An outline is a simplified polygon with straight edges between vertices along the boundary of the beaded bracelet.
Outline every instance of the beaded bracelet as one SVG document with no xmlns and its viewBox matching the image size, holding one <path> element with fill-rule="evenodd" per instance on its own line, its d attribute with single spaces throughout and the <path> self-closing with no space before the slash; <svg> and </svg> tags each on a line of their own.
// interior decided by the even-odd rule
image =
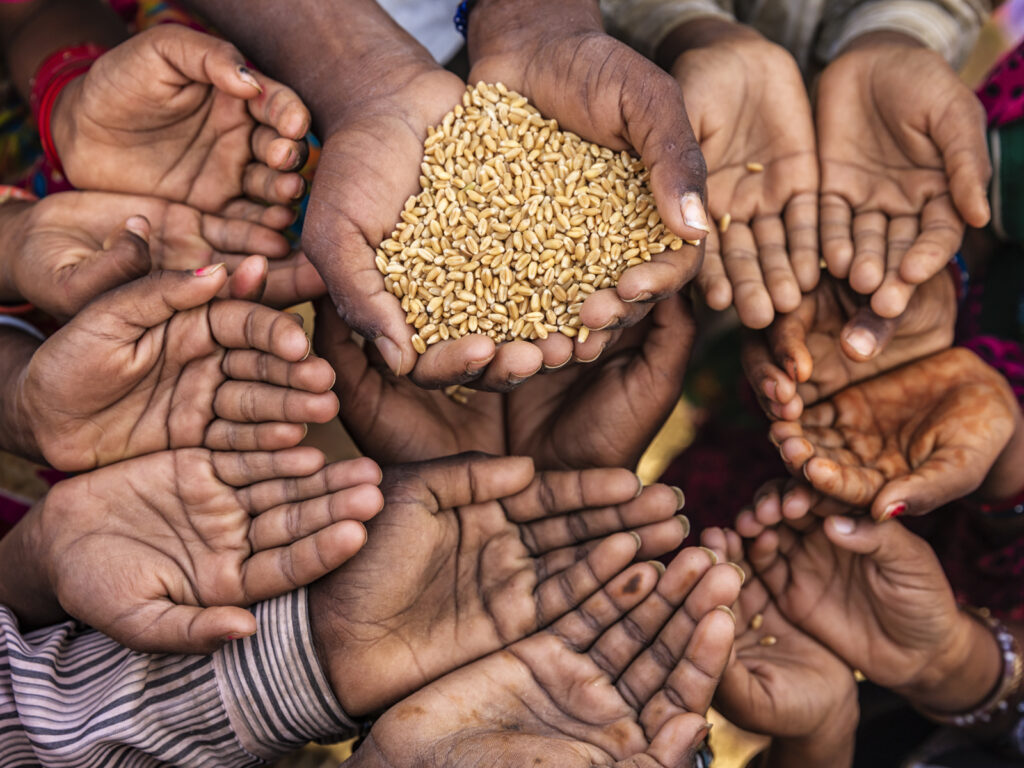
<svg viewBox="0 0 1024 768">
<path fill-rule="evenodd" d="M 978 511 L 991 517 L 998 518 L 1002 518 L 1015 517 L 1024 514 L 1024 490 L 1023 490 L 1015 496 L 1010 498 L 992 502 L 980 503 L 975 505 Z"/>
<path fill-rule="evenodd" d="M 977 609 L 963 605 L 961 609 L 985 625 L 993 634 L 999 647 L 1002 664 L 1002 670 L 999 682 L 994 691 L 977 707 L 970 712 L 954 714 L 943 713 L 921 708 L 921 712 L 930 719 L 944 725 L 964 728 L 989 726 L 994 719 L 1011 713 L 1015 714 L 1019 704 L 1024 698 L 1024 659 L 1017 639 L 1004 624 L 984 609 Z"/>
<path fill-rule="evenodd" d="M 967 297 L 970 281 L 970 274 L 965 260 L 960 251 L 957 251 L 948 263 L 947 267 L 952 275 L 957 296 L 958 304 L 962 304 Z"/>
<path fill-rule="evenodd" d="M 63 173 L 63 169 L 56 149 L 52 134 L 52 115 L 54 107 L 62 91 L 69 83 L 89 70 L 95 61 L 106 52 L 106 48 L 90 43 L 60 49 L 44 60 L 31 81 L 31 92 L 30 103 L 39 132 L 40 140 L 46 159 L 54 170 Z"/>
<path fill-rule="evenodd" d="M 456 29 L 465 39 L 467 36 L 469 15 L 478 0 L 462 0 L 457 9 L 453 21 Z"/>
</svg>

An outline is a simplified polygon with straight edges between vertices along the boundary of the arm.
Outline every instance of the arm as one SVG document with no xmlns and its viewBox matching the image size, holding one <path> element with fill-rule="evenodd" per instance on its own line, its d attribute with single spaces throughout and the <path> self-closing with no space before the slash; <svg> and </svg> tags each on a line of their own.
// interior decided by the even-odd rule
<svg viewBox="0 0 1024 768">
<path fill-rule="evenodd" d="M 99 768 L 131 753 L 133 765 L 204 764 L 238 768 L 274 760 L 313 739 L 329 740 L 351 730 L 314 658 L 304 589 L 255 607 L 260 630 L 251 638 L 226 645 L 211 656 L 153 655 L 130 652 L 99 633 L 67 623 L 24 635 L 8 609 L 0 606 L 0 765 L 66 765 L 70 755 L 77 765 Z M 53 712 L 63 713 L 55 728 Z"/>
</svg>

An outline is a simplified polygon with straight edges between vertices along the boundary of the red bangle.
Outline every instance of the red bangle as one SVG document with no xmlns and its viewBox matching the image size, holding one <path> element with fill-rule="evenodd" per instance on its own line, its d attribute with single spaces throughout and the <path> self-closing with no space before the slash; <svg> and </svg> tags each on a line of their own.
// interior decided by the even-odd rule
<svg viewBox="0 0 1024 768">
<path fill-rule="evenodd" d="M 31 82 L 31 107 L 39 131 L 41 144 L 47 160 L 53 169 L 64 172 L 53 140 L 51 123 L 53 109 L 61 92 L 70 82 L 86 72 L 98 58 L 106 52 L 106 48 L 93 44 L 84 44 L 61 49 L 52 54 L 42 63 Z"/>
</svg>

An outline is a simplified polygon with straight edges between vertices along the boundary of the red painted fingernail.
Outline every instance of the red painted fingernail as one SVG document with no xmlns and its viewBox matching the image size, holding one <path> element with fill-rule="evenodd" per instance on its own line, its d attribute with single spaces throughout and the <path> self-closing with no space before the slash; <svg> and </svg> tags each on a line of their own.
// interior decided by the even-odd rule
<svg viewBox="0 0 1024 768">
<path fill-rule="evenodd" d="M 194 270 L 193 274 L 198 277 L 207 276 L 216 272 L 225 267 L 225 265 L 222 261 L 221 263 L 211 264 Z"/>
<path fill-rule="evenodd" d="M 906 502 L 896 502 L 889 505 L 885 510 L 879 522 L 897 517 L 906 511 L 907 507 Z"/>
</svg>

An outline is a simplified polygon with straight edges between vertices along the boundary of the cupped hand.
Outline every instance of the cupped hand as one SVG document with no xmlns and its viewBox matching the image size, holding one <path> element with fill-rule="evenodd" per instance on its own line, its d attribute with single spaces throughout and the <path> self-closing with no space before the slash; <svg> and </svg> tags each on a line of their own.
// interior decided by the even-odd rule
<svg viewBox="0 0 1024 768">
<path fill-rule="evenodd" d="M 426 390 L 385 370 L 379 357 L 358 344 L 347 327 L 328 309 L 319 312 L 315 340 L 317 350 L 339 372 L 335 390 L 342 405 L 339 413 L 345 426 L 362 451 L 384 463 L 416 461 L 475 450 L 496 454 L 530 456 L 539 469 L 579 469 L 608 466 L 633 467 L 678 400 L 696 328 L 683 298 L 674 295 L 657 304 L 651 314 L 638 325 L 624 331 L 599 360 L 589 365 L 568 363 L 565 368 L 535 377 L 507 394 L 463 391 L 453 398 L 435 390 Z"/>
<path fill-rule="evenodd" d="M 674 60 L 671 71 L 681 87 L 688 114 L 708 167 L 708 210 L 719 225 L 708 237 L 704 263 L 697 280 L 709 306 L 720 311 L 734 304 L 743 324 L 756 329 L 768 325 L 776 314 L 796 310 L 802 293 L 811 290 L 818 280 L 818 160 L 811 106 L 798 66 L 790 53 L 744 25 L 702 19 L 692 34 L 697 37 Z"/>
<path fill-rule="evenodd" d="M 848 280 L 856 292 L 871 296 L 871 308 L 884 318 L 902 314 L 916 287 L 940 271 L 960 246 L 966 224 L 980 228 L 989 222 L 987 186 L 991 171 L 987 149 L 984 112 L 978 100 L 940 56 L 908 38 L 888 33 L 882 39 L 867 37 L 857 41 L 827 67 L 819 80 L 816 118 L 821 166 L 821 240 L 824 257 L 833 276 Z"/>
<path fill-rule="evenodd" d="M 381 709 L 460 666 L 487 655 L 550 624 L 594 592 L 637 557 L 656 557 L 680 545 L 689 523 L 675 518 L 676 496 L 666 485 L 643 488 L 634 474 L 624 470 L 534 473 L 531 460 L 520 457 L 489 458 L 464 454 L 430 462 L 392 467 L 384 472 L 385 510 L 368 527 L 370 539 L 358 557 L 313 587 L 310 596 L 316 646 L 344 710 L 354 716 Z"/>
<path fill-rule="evenodd" d="M 206 214 L 187 205 L 172 203 L 159 198 L 92 192 L 66 192 L 52 195 L 34 203 L 22 204 L 10 255 L 4 263 L 4 283 L 17 293 L 4 298 L 9 302 L 21 298 L 60 318 L 70 318 L 97 295 L 147 273 L 151 268 L 185 270 L 227 260 L 239 261 L 253 252 L 273 257 L 286 255 L 289 247 L 279 233 L 257 223 Z"/>
<path fill-rule="evenodd" d="M 979 487 L 1014 432 L 1019 407 L 1005 378 L 965 348 L 953 348 L 847 388 L 804 412 L 799 421 L 774 422 L 770 433 L 783 459 L 793 471 L 801 471 L 816 489 L 854 507 L 869 507 L 872 515 L 879 520 L 905 513 L 919 516 L 970 493 Z"/>
<path fill-rule="evenodd" d="M 58 470 L 81 471 L 163 449 L 201 446 L 215 450 L 273 450 L 296 445 L 305 435 L 304 422 L 327 422 L 337 414 L 338 400 L 330 390 L 335 375 L 327 363 L 309 356 L 310 345 L 298 323 L 289 315 L 251 302 L 213 299 L 227 281 L 226 271 L 217 265 L 194 272 L 159 271 L 102 295 L 39 347 L 22 377 L 14 400 L 41 456 Z"/>
<path fill-rule="evenodd" d="M 678 84 L 652 62 L 602 31 L 597 3 L 585 0 L 554 4 L 531 0 L 509 3 L 484 1 L 475 6 L 469 25 L 470 82 L 502 83 L 528 98 L 546 118 L 556 118 L 561 128 L 605 147 L 638 155 L 651 173 L 650 186 L 660 217 L 667 228 L 684 240 L 702 240 L 710 229 L 703 203 L 706 172 L 699 145 L 693 135 Z M 654 302 L 674 293 L 695 276 L 701 265 L 701 248 L 690 245 L 653 256 L 651 261 L 625 270 L 616 287 L 597 291 L 585 300 L 580 316 L 585 326 L 599 331 L 638 323 Z M 590 348 L 575 347 L 577 359 L 592 359 L 597 341 L 592 333 Z"/>
<path fill-rule="evenodd" d="M 979 649 L 995 645 L 988 630 L 959 610 L 939 561 L 927 543 L 893 520 L 877 523 L 865 517 L 830 516 L 823 519 L 810 515 L 768 528 L 748 520 L 750 539 L 745 543 L 748 561 L 787 620 L 812 636 L 875 683 L 914 699 L 928 698 L 931 708 L 953 712 L 969 710 L 991 690 L 999 673 L 998 653 L 985 666 L 992 667 L 967 685 L 942 684 L 979 656 Z"/>
<path fill-rule="evenodd" d="M 770 417 L 791 420 L 799 419 L 805 406 L 810 406 L 848 386 L 947 348 L 952 344 L 956 319 L 956 297 L 952 277 L 947 270 L 942 270 L 915 290 L 903 313 L 894 318 L 882 318 L 871 309 L 866 298 L 858 295 L 847 283 L 825 275 L 817 288 L 805 295 L 797 311 L 778 317 L 764 333 L 750 336 L 743 346 L 742 357 L 745 372 L 765 411 Z"/>
<path fill-rule="evenodd" d="M 730 614 L 715 608 L 736 597 L 740 577 L 726 565 L 714 566 L 704 550 L 688 549 L 681 552 L 660 578 L 651 564 L 636 565 L 609 580 L 550 627 L 445 676 L 394 706 L 375 722 L 372 732 L 352 759 L 358 768 L 377 766 L 457 768 L 480 765 L 651 768 L 680 768 L 691 764 L 710 727 L 704 718 L 717 682 L 731 651 L 734 626 Z"/>
<path fill-rule="evenodd" d="M 742 538 L 734 531 L 708 527 L 701 533 L 701 543 L 713 551 L 721 560 L 740 564 L 747 574 L 737 602 L 733 607 L 737 631 L 734 658 L 725 670 L 715 700 L 715 707 L 733 723 L 744 729 L 807 745 L 824 742 L 847 744 L 848 754 L 830 754 L 830 765 L 852 764 L 852 738 L 859 716 L 856 686 L 851 669 L 830 650 L 787 620 L 776 605 L 764 584 L 745 561 Z"/>
<path fill-rule="evenodd" d="M 134 36 L 101 56 L 84 77 L 72 81 L 62 93 L 53 112 L 54 141 L 68 180 L 78 188 L 156 196 L 228 217 L 256 221 L 278 230 L 286 226 L 295 218 L 288 206 L 305 192 L 304 180 L 295 172 L 303 165 L 306 149 L 303 139 L 310 126 L 310 113 L 296 94 L 283 85 L 247 69 L 241 52 L 223 40 L 177 25 L 162 25 Z"/>
<path fill-rule="evenodd" d="M 149 652 L 208 653 L 225 641 L 255 633 L 255 617 L 241 607 L 288 592 L 322 577 L 356 553 L 367 539 L 363 524 L 381 510 L 380 469 L 367 458 L 325 466 L 323 453 L 308 447 L 276 452 L 219 453 L 201 449 L 170 450 L 126 461 L 60 482 L 33 512 L 48 580 L 63 610 L 135 650 Z"/>
</svg>

